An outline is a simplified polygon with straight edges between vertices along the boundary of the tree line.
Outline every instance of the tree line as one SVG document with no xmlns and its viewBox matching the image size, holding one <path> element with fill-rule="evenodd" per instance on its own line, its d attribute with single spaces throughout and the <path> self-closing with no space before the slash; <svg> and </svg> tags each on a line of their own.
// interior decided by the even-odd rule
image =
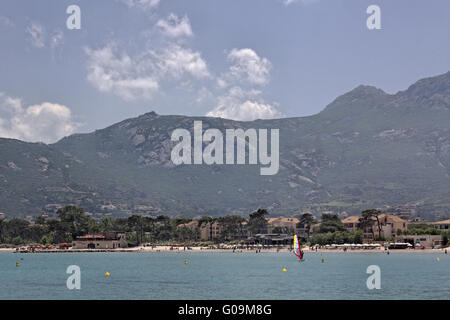
<svg viewBox="0 0 450 320">
<path fill-rule="evenodd" d="M 28 244 L 49 244 L 70 243 L 79 236 L 88 234 L 113 231 L 126 233 L 129 244 L 134 245 L 151 242 L 177 241 L 182 242 L 197 242 L 201 240 L 200 233 L 201 226 L 205 224 L 217 224 L 220 228 L 220 232 L 215 237 L 211 234 L 209 238 L 217 242 L 246 239 L 248 235 L 262 234 L 267 233 L 268 223 L 266 217 L 270 213 L 264 209 L 259 209 L 249 214 L 248 220 L 238 215 L 229 215 L 217 218 L 205 217 L 195 221 L 197 227 L 189 228 L 182 225 L 194 221 L 190 218 L 172 218 L 162 215 L 155 217 L 132 215 L 127 218 L 113 218 L 107 217 L 97 220 L 86 214 L 83 209 L 73 206 L 67 206 L 57 211 L 57 218 L 49 219 L 38 217 L 34 223 L 18 218 L 7 220 L 0 219 L 0 244 L 11 244 L 15 245 Z M 351 243 L 363 243 L 363 229 L 373 233 L 373 238 L 377 240 L 384 240 L 381 236 L 381 224 L 378 216 L 380 212 L 376 210 L 364 210 L 359 220 L 359 230 L 355 232 L 349 232 L 340 220 L 336 214 L 323 214 L 318 222 L 311 213 L 298 214 L 299 222 L 296 227 L 303 228 L 305 233 L 302 242 L 308 242 L 312 245 L 317 244 L 321 245 Z M 448 242 L 449 232 L 442 232 L 426 224 L 410 226 L 408 230 L 403 231 L 398 230 L 396 234 L 442 234 L 444 242 Z M 283 227 L 275 227 L 271 232 L 276 233 L 294 234 L 296 230 Z"/>
<path fill-rule="evenodd" d="M 46 245 L 51 244 L 70 243 L 79 236 L 89 234 L 103 232 L 123 232 L 127 234 L 127 239 L 130 245 L 138 245 L 145 242 L 172 241 L 200 241 L 200 228 L 202 224 L 212 223 L 216 222 L 221 225 L 221 232 L 216 241 L 224 241 L 234 238 L 246 238 L 246 230 L 262 233 L 267 224 L 264 216 L 269 215 L 266 210 L 260 209 L 250 214 L 247 225 L 244 227 L 245 218 L 235 215 L 230 215 L 218 218 L 206 217 L 197 220 L 197 228 L 179 227 L 194 220 L 190 218 L 172 218 L 162 215 L 155 217 L 132 215 L 127 218 L 114 218 L 106 217 L 96 220 L 86 214 L 83 209 L 73 206 L 67 206 L 57 211 L 57 218 L 45 219 L 40 215 L 33 224 L 24 219 L 16 218 L 8 220 L 0 219 L 0 244 L 11 244 L 15 245 L 30 244 L 39 244 Z"/>
</svg>

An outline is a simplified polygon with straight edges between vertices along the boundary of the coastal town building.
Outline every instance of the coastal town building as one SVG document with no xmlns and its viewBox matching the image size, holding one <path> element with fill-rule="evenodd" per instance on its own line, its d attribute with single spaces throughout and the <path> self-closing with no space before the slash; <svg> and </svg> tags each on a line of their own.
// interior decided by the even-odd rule
<svg viewBox="0 0 450 320">
<path fill-rule="evenodd" d="M 388 239 L 395 237 L 397 234 L 398 230 L 404 231 L 407 230 L 408 221 L 397 216 L 392 214 L 381 214 L 378 218 L 380 222 L 381 230 L 381 237 Z M 372 235 L 378 236 L 378 227 L 376 219 L 370 228 L 365 230 L 364 235 L 368 240 L 374 240 Z"/>
<path fill-rule="evenodd" d="M 360 220 L 359 222 L 360 216 L 349 216 L 341 221 L 350 233 L 351 232 L 355 232 L 359 230 L 360 226 Z"/>
<path fill-rule="evenodd" d="M 415 247 L 434 248 L 442 245 L 442 236 L 440 235 L 400 235 L 395 238 L 396 242 L 406 243 L 410 243 L 411 245 Z"/>
<path fill-rule="evenodd" d="M 201 240 L 211 240 L 220 238 L 223 227 L 219 223 L 215 221 L 216 222 L 205 222 L 200 225 L 200 236 Z"/>
<path fill-rule="evenodd" d="M 112 249 L 128 247 L 127 246 L 126 236 L 125 233 L 113 232 L 103 232 L 105 233 L 86 234 L 88 235 L 79 236 L 73 241 L 72 246 L 73 249 Z"/>
<path fill-rule="evenodd" d="M 198 229 L 198 221 L 193 220 L 193 221 L 186 223 L 180 224 L 176 227 L 181 228 L 186 228 L 192 231 L 194 231 Z"/>
<path fill-rule="evenodd" d="M 273 234 L 257 234 L 251 237 L 246 241 L 251 244 L 271 245 L 288 245 L 293 243 L 293 238 L 291 235 L 285 234 L 280 234 L 277 233 Z"/>
<path fill-rule="evenodd" d="M 444 220 L 430 223 L 434 226 L 434 227 L 440 230 L 449 230 L 450 228 L 450 219 L 446 220 Z"/>
<path fill-rule="evenodd" d="M 399 217 L 399 216 L 392 214 L 388 214 L 384 213 L 379 215 L 380 226 L 381 230 L 380 235 L 386 239 L 389 239 L 396 236 L 398 230 L 403 231 L 407 229 L 408 221 Z M 350 232 L 355 232 L 361 229 L 360 216 L 349 216 L 341 221 L 346 228 Z M 372 238 L 379 236 L 378 224 L 374 217 L 374 220 L 372 224 L 364 228 L 364 236 L 365 240 L 375 240 Z"/>
<path fill-rule="evenodd" d="M 281 217 L 277 217 L 275 218 L 268 218 L 267 221 L 267 232 L 268 234 L 277 233 L 293 233 L 295 232 L 300 221 L 298 218 L 290 217 L 291 218 Z M 277 231 L 282 231 L 280 232 L 274 232 L 274 230 Z"/>
</svg>

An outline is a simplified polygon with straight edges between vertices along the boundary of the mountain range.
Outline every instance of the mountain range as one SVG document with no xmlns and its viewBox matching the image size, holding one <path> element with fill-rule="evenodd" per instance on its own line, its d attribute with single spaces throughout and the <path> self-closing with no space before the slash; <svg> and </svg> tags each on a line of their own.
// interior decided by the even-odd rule
<svg viewBox="0 0 450 320">
<path fill-rule="evenodd" d="M 344 212 L 357 215 L 361 210 L 386 206 L 408 205 L 415 208 L 417 215 L 431 219 L 450 218 L 450 71 L 445 74 L 420 80 L 405 90 L 392 95 L 372 86 L 360 86 L 334 100 L 321 112 L 312 116 L 242 122 L 218 118 L 171 115 L 158 115 L 153 111 L 94 132 L 68 136 L 53 144 L 33 143 L 0 138 L 0 209 L 7 217 L 37 215 L 58 205 L 75 204 L 97 214 L 111 213 L 118 216 L 134 213 L 190 217 L 234 214 L 245 215 L 258 208 L 266 208 L 273 215 L 291 215 L 309 210 L 317 215 L 324 211 Z M 257 165 L 174 165 L 170 158 L 172 147 L 177 143 L 171 141 L 171 133 L 178 128 L 184 128 L 192 132 L 194 120 L 203 120 L 203 129 L 216 128 L 224 132 L 228 128 L 280 128 L 280 168 L 278 174 L 271 176 L 261 176 Z"/>
</svg>

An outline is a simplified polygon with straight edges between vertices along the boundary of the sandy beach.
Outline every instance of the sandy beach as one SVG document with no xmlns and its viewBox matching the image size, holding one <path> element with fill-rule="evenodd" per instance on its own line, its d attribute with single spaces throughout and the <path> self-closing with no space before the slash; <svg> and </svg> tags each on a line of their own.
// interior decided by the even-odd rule
<svg viewBox="0 0 450 320">
<path fill-rule="evenodd" d="M 201 252 L 226 252 L 243 253 L 247 252 L 264 253 L 291 252 L 289 248 L 280 247 L 280 248 L 273 247 L 269 248 L 256 247 L 250 248 L 237 248 L 233 250 L 233 248 L 195 247 L 172 246 L 168 245 L 159 245 L 155 246 L 142 246 L 126 248 L 112 249 L 43 249 L 34 251 L 33 253 L 60 253 L 83 252 L 143 252 L 147 253 L 168 252 L 178 253 Z M 316 250 L 305 246 L 302 250 L 309 253 L 347 253 L 382 253 L 387 254 L 387 252 L 392 253 L 398 252 L 405 253 L 440 253 L 445 254 L 446 249 L 433 249 L 429 248 L 425 249 L 394 249 L 386 250 L 382 247 L 371 249 L 347 249 L 349 250 L 323 248 Z M 14 253 L 18 252 L 23 253 L 28 253 L 23 250 L 19 251 L 14 248 L 0 248 L 0 252 L 10 252 Z"/>
<path fill-rule="evenodd" d="M 221 248 L 199 247 L 190 247 L 190 249 L 184 247 L 168 246 L 158 246 L 154 247 L 148 246 L 141 246 L 137 247 L 120 249 L 121 252 L 127 251 L 132 252 L 175 252 L 173 253 L 182 252 L 233 252 L 233 248 Z M 445 249 L 398 249 L 384 250 L 384 248 L 368 249 L 361 249 L 347 250 L 345 251 L 341 249 L 321 249 L 315 250 L 308 247 L 302 249 L 304 252 L 333 253 L 331 252 L 344 253 L 385 253 L 389 252 L 391 253 L 395 252 L 410 253 L 445 253 Z M 273 253 L 282 252 L 291 252 L 291 250 L 287 248 L 255 248 L 248 249 L 244 248 L 234 250 L 235 253 L 248 252 L 252 252 L 265 253 L 269 252 Z M 89 249 L 84 251 L 90 251 Z"/>
</svg>

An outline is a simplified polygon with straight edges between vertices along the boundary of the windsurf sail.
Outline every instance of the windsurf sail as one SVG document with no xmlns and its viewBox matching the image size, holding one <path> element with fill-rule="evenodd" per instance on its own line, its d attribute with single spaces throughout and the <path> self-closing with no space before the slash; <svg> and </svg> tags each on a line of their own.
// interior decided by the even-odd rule
<svg viewBox="0 0 450 320">
<path fill-rule="evenodd" d="M 300 259 L 303 259 L 303 251 L 301 249 L 298 237 L 296 236 L 298 235 L 294 235 L 294 242 L 293 240 L 294 249 L 293 251 L 296 256 Z"/>
</svg>

